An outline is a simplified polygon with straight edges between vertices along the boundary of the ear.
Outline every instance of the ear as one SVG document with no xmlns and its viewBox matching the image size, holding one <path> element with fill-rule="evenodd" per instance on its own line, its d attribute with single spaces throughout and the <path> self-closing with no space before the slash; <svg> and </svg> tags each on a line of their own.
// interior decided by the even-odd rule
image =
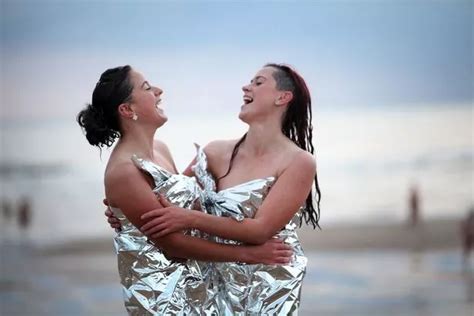
<svg viewBox="0 0 474 316">
<path fill-rule="evenodd" d="M 290 91 L 284 91 L 280 92 L 275 104 L 279 106 L 289 104 L 293 98 L 293 93 Z"/>
<path fill-rule="evenodd" d="M 120 116 L 131 119 L 133 116 L 134 112 L 129 103 L 123 103 L 118 106 L 118 112 Z"/>
</svg>

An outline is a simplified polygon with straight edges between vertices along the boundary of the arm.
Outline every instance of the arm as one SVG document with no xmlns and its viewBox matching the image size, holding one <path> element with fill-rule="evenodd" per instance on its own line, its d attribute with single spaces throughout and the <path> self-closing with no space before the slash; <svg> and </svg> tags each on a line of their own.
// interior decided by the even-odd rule
<svg viewBox="0 0 474 316">
<path fill-rule="evenodd" d="M 240 261 L 250 263 L 262 263 L 271 264 L 288 262 L 290 254 L 288 252 L 290 248 L 286 245 L 280 242 L 269 243 L 262 247 L 224 245 L 211 242 L 194 237 L 183 235 L 181 232 L 169 234 L 161 238 L 151 238 L 154 243 L 172 257 L 187 258 L 208 261 Z M 115 205 L 121 209 L 124 214 L 137 228 L 145 222 L 139 218 L 144 213 L 149 210 L 162 207 L 152 191 L 144 176 L 136 167 L 131 164 L 127 164 L 121 168 L 119 173 L 110 177 L 106 182 L 106 193 L 109 201 L 113 201 Z"/>
<path fill-rule="evenodd" d="M 196 211 L 181 210 L 171 205 L 161 197 L 161 203 L 168 207 L 150 212 L 143 217 L 143 219 L 154 218 L 141 228 L 144 233 L 149 236 L 162 236 L 175 230 L 186 228 L 195 228 L 213 235 L 254 244 L 261 244 L 268 240 L 290 221 L 298 210 L 304 203 L 311 189 L 316 170 L 314 159 L 310 154 L 304 153 L 296 156 L 293 162 L 280 176 L 257 212 L 255 218 L 246 218 L 242 222 L 238 222 L 233 219 L 215 216 Z"/>
<path fill-rule="evenodd" d="M 105 209 L 104 214 L 105 215 L 110 226 L 112 228 L 117 232 L 121 231 L 121 226 L 120 222 L 114 215 L 112 211 L 108 208 L 109 204 L 108 205 L 107 199 L 104 198 L 103 201 L 104 205 L 108 207 Z M 192 168 L 196 163 L 197 157 L 195 157 L 188 166 L 183 172 L 182 174 L 186 176 L 192 177 L 194 176 L 194 172 Z M 175 169 L 176 171 L 176 165 L 175 167 L 174 162 L 172 159 L 171 154 L 168 149 L 169 156 L 172 162 Z M 156 144 L 157 148 L 161 146 L 159 141 L 155 141 L 155 146 Z"/>
<path fill-rule="evenodd" d="M 115 229 L 116 233 L 117 232 L 121 231 L 121 226 L 120 222 L 114 215 L 112 211 L 108 208 L 109 204 L 108 205 L 107 199 L 104 198 L 103 201 L 104 205 L 108 207 L 104 210 L 104 213 L 111 228 Z M 197 158 L 195 157 L 188 166 L 183 172 L 182 174 L 186 176 L 193 177 L 194 175 L 194 171 L 192 170 L 192 166 L 194 166 Z M 176 167 L 174 165 L 174 161 L 172 160 L 171 153 L 169 153 L 171 160 L 176 171 Z M 155 145 L 160 148 L 160 143 L 157 141 L 155 141 Z"/>
</svg>

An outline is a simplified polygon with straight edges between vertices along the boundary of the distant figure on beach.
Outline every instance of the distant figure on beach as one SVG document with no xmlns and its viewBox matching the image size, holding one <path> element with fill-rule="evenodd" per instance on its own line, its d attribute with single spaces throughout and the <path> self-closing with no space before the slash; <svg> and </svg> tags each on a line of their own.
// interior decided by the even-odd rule
<svg viewBox="0 0 474 316">
<path fill-rule="evenodd" d="M 27 197 L 23 197 L 20 202 L 18 208 L 17 218 L 17 222 L 19 227 L 22 231 L 27 230 L 31 223 L 31 205 L 30 201 Z"/>
<path fill-rule="evenodd" d="M 409 211 L 409 222 L 410 226 L 414 228 L 418 226 L 420 221 L 420 200 L 418 186 L 414 185 L 410 188 L 409 199 L 408 197 Z"/>
<path fill-rule="evenodd" d="M 10 222 L 12 218 L 13 213 L 11 203 L 7 200 L 3 200 L 2 203 L 2 222 L 1 233 L 2 239 L 7 240 L 9 239 L 10 233 Z"/>
<path fill-rule="evenodd" d="M 2 203 L 2 215 L 5 221 L 8 222 L 9 222 L 12 217 L 13 212 L 12 211 L 11 205 L 7 200 L 3 200 Z"/>
<path fill-rule="evenodd" d="M 470 253 L 474 245 L 474 206 L 472 206 L 465 219 L 462 220 L 460 230 L 462 242 L 462 251 L 464 262 L 467 262 L 470 256 Z"/>
</svg>

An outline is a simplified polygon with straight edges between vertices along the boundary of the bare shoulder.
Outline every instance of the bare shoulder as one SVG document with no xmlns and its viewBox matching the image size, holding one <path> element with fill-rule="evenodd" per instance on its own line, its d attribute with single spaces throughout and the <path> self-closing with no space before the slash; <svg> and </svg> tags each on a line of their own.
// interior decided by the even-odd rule
<svg viewBox="0 0 474 316">
<path fill-rule="evenodd" d="M 210 142 L 206 145 L 203 148 L 203 149 L 207 156 L 211 156 L 212 157 L 225 155 L 228 151 L 229 153 L 235 145 L 237 143 L 238 139 L 233 139 L 231 140 L 215 140 Z"/>
<path fill-rule="evenodd" d="M 108 165 L 104 177 L 104 182 L 107 188 L 109 186 L 114 186 L 123 182 L 123 181 L 128 182 L 133 179 L 140 175 L 139 169 L 135 166 L 131 160 L 130 161 L 122 160 L 123 161 L 118 161 Z"/>
<path fill-rule="evenodd" d="M 287 159 L 284 170 L 300 171 L 305 173 L 310 174 L 314 177 L 314 175 L 316 172 L 316 164 L 315 157 L 311 153 L 300 148 L 295 145 L 288 148 L 288 155 L 286 155 Z"/>
<path fill-rule="evenodd" d="M 293 164 L 301 165 L 302 168 L 313 170 L 315 171 L 316 169 L 316 162 L 314 157 L 310 152 L 303 150 L 299 150 L 295 155 Z"/>
</svg>

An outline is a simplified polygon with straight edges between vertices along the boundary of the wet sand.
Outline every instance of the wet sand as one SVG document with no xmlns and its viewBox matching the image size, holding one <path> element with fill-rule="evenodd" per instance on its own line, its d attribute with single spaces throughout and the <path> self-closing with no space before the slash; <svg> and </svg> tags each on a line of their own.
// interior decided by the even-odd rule
<svg viewBox="0 0 474 316">
<path fill-rule="evenodd" d="M 406 232 L 406 227 L 372 227 L 368 232 L 354 225 L 326 228 L 321 232 L 302 231 L 301 235 L 309 261 L 303 288 L 300 315 L 444 315 L 469 316 L 474 308 L 474 255 L 468 265 L 463 265 L 459 251 L 456 247 L 455 220 L 450 224 L 436 225 L 424 224 L 425 231 L 413 236 Z M 1 247 L 0 315 L 125 315 L 112 240 L 90 240 L 41 249 L 4 242 Z M 422 239 L 421 248 L 411 246 L 412 238 L 419 238 L 420 234 L 425 237 L 436 235 L 434 239 Z M 441 230 L 450 235 L 438 237 Z"/>
<path fill-rule="evenodd" d="M 447 248 L 459 247 L 460 243 L 459 228 L 460 230 L 460 220 L 456 219 L 437 219 L 422 222 L 416 227 L 411 227 L 404 223 L 390 223 L 382 224 L 370 223 L 356 224 L 352 223 L 332 225 L 323 225 L 321 230 L 318 229 L 314 230 L 310 227 L 306 225 L 299 230 L 298 234 L 304 246 L 304 249 L 317 250 L 332 250 L 365 249 L 420 250 L 431 250 Z"/>
</svg>

